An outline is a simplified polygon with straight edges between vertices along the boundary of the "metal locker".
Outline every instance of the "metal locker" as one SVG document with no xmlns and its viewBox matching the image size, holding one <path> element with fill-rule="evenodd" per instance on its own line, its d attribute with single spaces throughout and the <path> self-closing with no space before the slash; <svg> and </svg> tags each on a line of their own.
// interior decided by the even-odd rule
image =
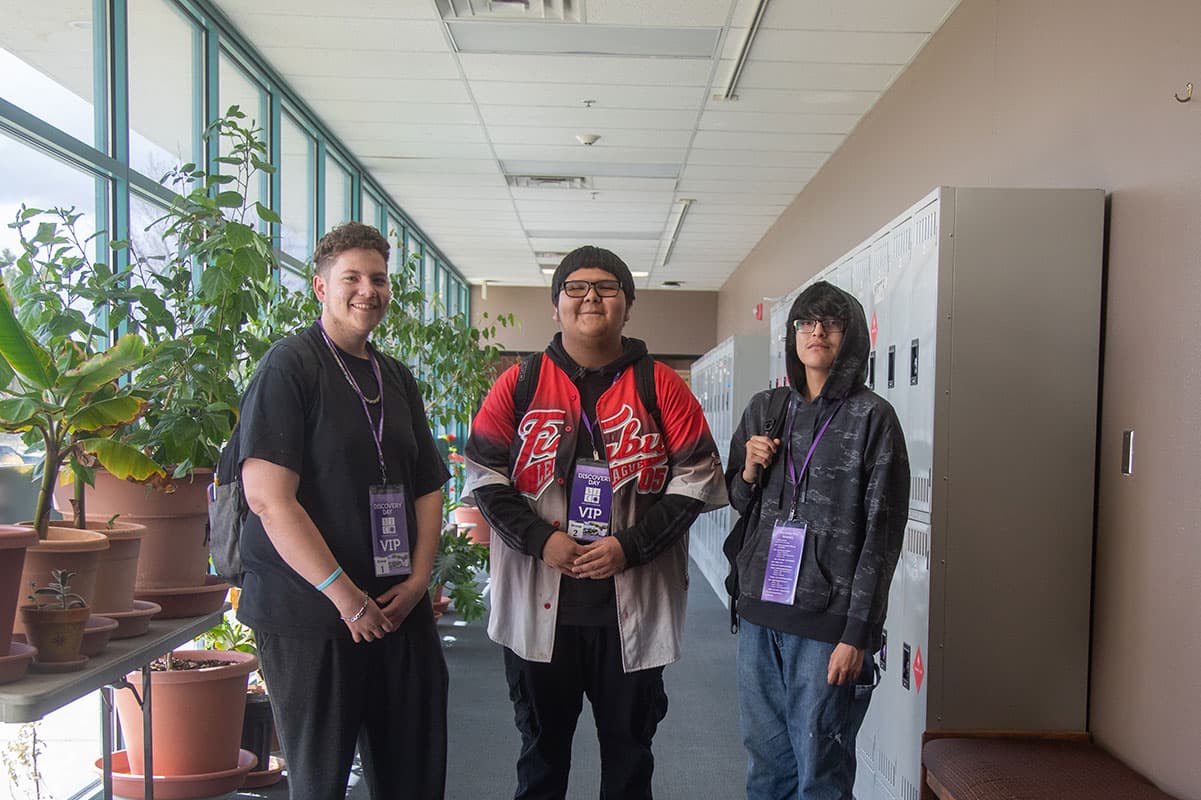
<svg viewBox="0 0 1201 800">
<path fill-rule="evenodd" d="M 922 199 L 817 276 L 849 289 L 862 303 L 874 336 L 874 390 L 892 402 L 905 433 L 911 466 L 910 511 L 902 554 L 891 585 L 881 679 L 857 741 L 857 800 L 917 800 L 920 793 L 920 738 L 928 728 L 1080 729 L 1085 726 L 1104 195 L 1100 190 L 939 188 Z M 1009 667 L 1013 655 L 1050 649 L 1057 653 L 1056 671 L 1033 676 Z M 1023 347 L 1007 332 L 1038 330 L 1038 347 Z M 802 285 L 780 304 L 785 314 Z"/>
</svg>

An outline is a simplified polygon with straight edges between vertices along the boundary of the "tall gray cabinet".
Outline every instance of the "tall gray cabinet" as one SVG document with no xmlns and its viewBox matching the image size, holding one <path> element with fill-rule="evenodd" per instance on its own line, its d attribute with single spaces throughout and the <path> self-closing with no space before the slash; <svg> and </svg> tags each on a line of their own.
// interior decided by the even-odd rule
<svg viewBox="0 0 1201 800">
<path fill-rule="evenodd" d="M 896 408 L 906 436 L 912 471 L 905 547 L 891 587 L 881 681 L 858 739 L 857 800 L 919 800 L 920 740 L 925 728 L 1082 729 L 1086 723 L 1091 571 L 1101 315 L 1104 194 L 1099 190 L 941 188 L 922 199 L 814 278 L 828 280 L 852 292 L 862 302 L 873 334 L 869 383 Z M 772 333 L 780 331 L 798 289 L 772 306 Z M 784 380 L 782 342 L 771 338 L 772 383 Z"/>
</svg>

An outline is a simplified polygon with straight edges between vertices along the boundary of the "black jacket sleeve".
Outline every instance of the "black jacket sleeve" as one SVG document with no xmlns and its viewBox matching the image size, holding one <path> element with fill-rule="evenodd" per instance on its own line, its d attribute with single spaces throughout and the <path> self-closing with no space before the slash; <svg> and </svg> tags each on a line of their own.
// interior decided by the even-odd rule
<svg viewBox="0 0 1201 800">
<path fill-rule="evenodd" d="M 638 566 L 649 562 L 685 535 L 704 507 L 704 502 L 698 499 L 676 494 L 665 494 L 631 527 L 618 531 L 614 535 L 622 546 L 628 566 Z"/>
<path fill-rule="evenodd" d="M 541 558 L 544 545 L 555 530 L 554 526 L 538 517 L 518 490 L 511 485 L 495 484 L 477 487 L 472 493 L 482 514 L 492 528 L 509 547 L 537 558 Z"/>
</svg>

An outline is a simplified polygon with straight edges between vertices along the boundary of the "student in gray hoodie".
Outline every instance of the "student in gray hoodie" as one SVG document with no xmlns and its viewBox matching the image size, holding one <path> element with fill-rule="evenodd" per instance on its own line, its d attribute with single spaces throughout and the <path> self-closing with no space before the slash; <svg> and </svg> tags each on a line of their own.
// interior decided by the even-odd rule
<svg viewBox="0 0 1201 800">
<path fill-rule="evenodd" d="M 759 515 L 747 521 L 745 540 L 735 560 L 739 591 L 734 600 L 739 620 L 738 677 L 743 741 L 748 753 L 747 800 L 851 800 L 855 770 L 855 737 L 866 712 L 877 673 L 872 655 L 880 648 L 890 585 L 903 543 L 908 510 L 909 464 L 903 435 L 893 406 L 864 386 L 870 345 L 865 313 L 855 297 L 829 283 L 819 282 L 805 289 L 791 308 L 786 329 L 786 363 L 790 386 L 784 430 L 779 439 L 765 435 L 771 389 L 751 399 L 732 440 L 726 475 L 731 503 L 740 514 L 751 513 L 756 486 L 761 487 Z"/>
</svg>

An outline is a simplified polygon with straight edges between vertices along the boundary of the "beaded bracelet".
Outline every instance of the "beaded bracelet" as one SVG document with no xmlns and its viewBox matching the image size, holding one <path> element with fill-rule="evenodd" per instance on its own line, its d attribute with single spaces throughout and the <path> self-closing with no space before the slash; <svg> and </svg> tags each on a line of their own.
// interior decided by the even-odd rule
<svg viewBox="0 0 1201 800">
<path fill-rule="evenodd" d="M 363 617 L 366 612 L 370 600 L 369 596 L 364 595 L 364 602 L 360 609 L 351 616 L 349 617 L 340 617 L 341 620 L 345 622 L 352 623 L 356 622 Z"/>
</svg>

